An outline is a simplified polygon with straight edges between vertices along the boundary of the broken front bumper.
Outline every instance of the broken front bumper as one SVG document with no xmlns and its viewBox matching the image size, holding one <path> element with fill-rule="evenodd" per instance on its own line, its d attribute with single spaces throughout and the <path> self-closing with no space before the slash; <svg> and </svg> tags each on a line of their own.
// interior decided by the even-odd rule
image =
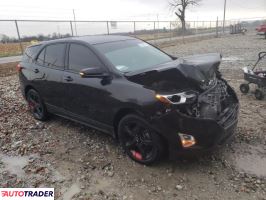
<svg viewBox="0 0 266 200">
<path fill-rule="evenodd" d="M 220 116 L 218 121 L 210 119 L 206 119 L 193 117 L 188 116 L 177 111 L 172 111 L 161 116 L 153 120 L 152 124 L 156 130 L 158 130 L 167 141 L 169 150 L 169 154 L 170 158 L 176 158 L 180 155 L 204 151 L 212 149 L 218 145 L 222 144 L 230 138 L 234 133 L 237 126 L 238 119 L 239 103 L 234 103 L 236 104 L 231 105 L 227 112 Z M 195 138 L 196 144 L 188 148 L 183 148 L 178 133 L 186 134 L 191 135 Z"/>
</svg>

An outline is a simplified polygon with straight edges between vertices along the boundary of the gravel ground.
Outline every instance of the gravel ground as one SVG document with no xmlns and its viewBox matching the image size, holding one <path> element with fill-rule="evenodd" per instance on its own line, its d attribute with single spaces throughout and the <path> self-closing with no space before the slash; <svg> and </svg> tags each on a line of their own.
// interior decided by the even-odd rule
<svg viewBox="0 0 266 200">
<path fill-rule="evenodd" d="M 117 144 L 112 138 L 97 131 L 59 117 L 53 117 L 45 123 L 35 121 L 28 112 L 26 104 L 21 95 L 17 76 L 0 77 L 0 187 L 54 187 L 56 192 L 56 199 L 139 199 L 217 199 L 266 199 L 266 111 L 266 101 L 256 101 L 253 94 L 243 95 L 239 93 L 238 87 L 242 80 L 241 68 L 254 60 L 258 51 L 264 50 L 266 41 L 253 34 L 244 36 L 240 35 L 206 40 L 163 48 L 168 52 L 178 56 L 212 52 L 221 52 L 225 58 L 220 68 L 224 76 L 236 90 L 240 99 L 241 107 L 238 127 L 235 137 L 231 143 L 217 150 L 213 154 L 189 159 L 180 159 L 176 162 L 165 160 L 155 166 L 147 167 L 135 163 L 125 156 Z"/>
</svg>

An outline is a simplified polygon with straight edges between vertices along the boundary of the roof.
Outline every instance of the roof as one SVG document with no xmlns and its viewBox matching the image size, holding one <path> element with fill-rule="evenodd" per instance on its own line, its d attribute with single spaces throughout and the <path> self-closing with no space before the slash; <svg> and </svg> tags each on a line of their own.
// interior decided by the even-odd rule
<svg viewBox="0 0 266 200">
<path fill-rule="evenodd" d="M 119 41 L 132 40 L 136 39 L 136 38 L 128 36 L 112 35 L 96 35 L 92 36 L 82 36 L 65 38 L 57 39 L 46 41 L 45 41 L 35 44 L 28 46 L 28 48 L 31 47 L 37 46 L 41 45 L 54 43 L 60 41 L 65 42 L 63 41 L 68 42 L 72 40 L 81 41 L 86 42 L 92 45 L 104 43 Z"/>
<path fill-rule="evenodd" d="M 118 41 L 129 40 L 135 39 L 135 38 L 127 36 L 113 35 L 95 35 L 93 36 L 87 36 L 73 37 L 70 39 L 76 40 L 83 41 L 93 45 L 96 44 L 112 42 Z"/>
</svg>

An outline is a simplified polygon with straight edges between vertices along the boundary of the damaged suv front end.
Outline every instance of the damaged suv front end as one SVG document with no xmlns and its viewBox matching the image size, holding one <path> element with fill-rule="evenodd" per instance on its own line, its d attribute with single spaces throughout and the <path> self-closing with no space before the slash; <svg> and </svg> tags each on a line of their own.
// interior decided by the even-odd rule
<svg viewBox="0 0 266 200">
<path fill-rule="evenodd" d="M 155 91 L 155 98 L 159 103 L 156 108 L 156 112 L 151 117 L 150 122 L 154 128 L 165 136 L 169 148 L 170 156 L 175 158 L 177 154 L 181 154 L 197 150 L 207 150 L 223 143 L 232 136 L 237 125 L 239 105 L 238 99 L 234 91 L 222 77 L 219 71 L 219 67 L 221 60 L 221 54 L 206 54 L 204 55 L 197 55 L 174 60 L 174 62 L 166 63 L 150 70 L 132 74 L 128 74 L 128 79 Z"/>
</svg>

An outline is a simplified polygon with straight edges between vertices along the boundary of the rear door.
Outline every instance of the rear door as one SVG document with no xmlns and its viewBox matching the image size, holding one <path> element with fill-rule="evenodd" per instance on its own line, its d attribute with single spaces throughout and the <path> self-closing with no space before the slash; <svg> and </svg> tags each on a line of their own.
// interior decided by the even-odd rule
<svg viewBox="0 0 266 200">
<path fill-rule="evenodd" d="M 66 43 L 54 43 L 56 44 L 51 44 L 42 49 L 37 58 L 35 62 L 35 66 L 33 70 L 35 74 L 34 77 L 34 84 L 36 88 L 40 93 L 45 102 L 49 108 L 58 108 L 62 107 L 63 100 L 62 100 L 64 93 L 62 86 L 62 78 L 64 70 L 65 63 Z"/>
<path fill-rule="evenodd" d="M 87 46 L 81 44 L 73 43 L 69 43 L 68 59 L 68 63 L 67 68 L 64 73 L 63 81 L 65 85 L 67 97 L 64 102 L 65 109 L 77 117 L 81 120 L 93 124 L 102 121 L 103 115 L 105 114 L 104 103 L 105 99 L 109 95 L 105 90 L 103 82 L 103 78 L 82 78 L 79 73 L 82 69 L 92 67 L 104 67 L 102 63 L 99 59 Z"/>
</svg>

